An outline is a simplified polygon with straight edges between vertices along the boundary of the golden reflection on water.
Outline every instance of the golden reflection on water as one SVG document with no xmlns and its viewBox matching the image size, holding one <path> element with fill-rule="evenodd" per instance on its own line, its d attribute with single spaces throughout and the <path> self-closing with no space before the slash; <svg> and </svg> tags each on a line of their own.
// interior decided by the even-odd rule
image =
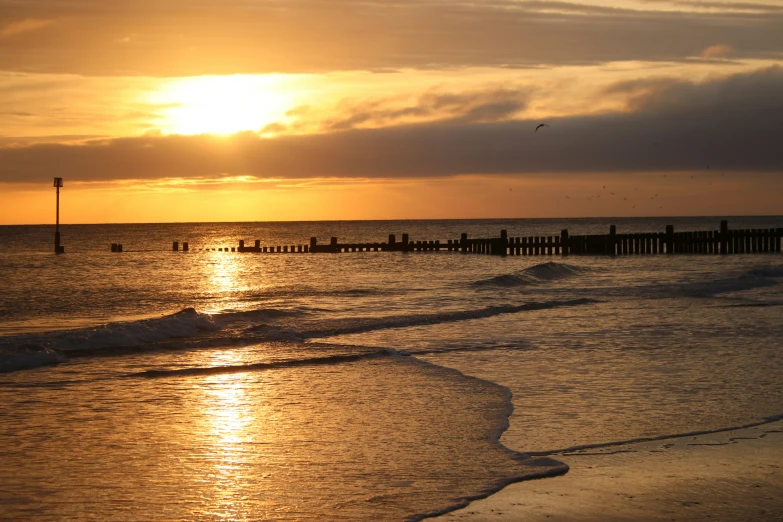
<svg viewBox="0 0 783 522">
<path fill-rule="evenodd" d="M 263 406 L 250 403 L 246 388 L 247 374 L 226 373 L 212 376 L 206 379 L 202 388 L 203 411 L 208 425 L 205 429 L 207 446 L 205 450 L 207 462 L 211 465 L 211 471 L 205 470 L 213 489 L 213 497 L 215 501 L 214 511 L 210 515 L 229 520 L 236 520 L 242 518 L 246 508 L 243 504 L 248 479 L 246 475 L 252 467 L 245 444 L 252 439 L 251 427 L 256 423 L 256 408 Z M 241 354 L 230 351 L 211 354 L 210 366 L 230 366 L 242 364 Z"/>
<path fill-rule="evenodd" d="M 207 268 L 209 272 L 209 283 L 210 291 L 214 293 L 227 293 L 240 290 L 240 266 L 237 255 L 231 255 L 217 254 L 213 253 L 211 261 Z"/>
</svg>

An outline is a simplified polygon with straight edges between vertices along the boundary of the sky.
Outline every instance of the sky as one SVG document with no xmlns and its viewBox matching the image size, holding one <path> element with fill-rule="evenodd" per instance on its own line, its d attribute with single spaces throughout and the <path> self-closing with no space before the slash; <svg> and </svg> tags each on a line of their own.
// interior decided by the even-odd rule
<svg viewBox="0 0 783 522">
<path fill-rule="evenodd" d="M 61 223 L 370 219 L 729 215 L 783 215 L 783 3 L 779 0 L 483 0 L 468 2 L 425 0 L 0 0 L 0 225 L 54 222 L 54 177 L 62 177 Z"/>
</svg>

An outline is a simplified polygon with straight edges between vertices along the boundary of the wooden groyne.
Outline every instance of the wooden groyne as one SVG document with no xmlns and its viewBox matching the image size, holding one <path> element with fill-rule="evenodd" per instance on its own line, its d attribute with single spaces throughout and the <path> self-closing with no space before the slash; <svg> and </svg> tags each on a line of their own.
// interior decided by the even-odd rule
<svg viewBox="0 0 783 522">
<path fill-rule="evenodd" d="M 566 229 L 556 236 L 509 237 L 505 230 L 501 230 L 499 237 L 483 238 L 469 238 L 466 232 L 458 238 L 446 240 L 412 240 L 408 234 L 402 234 L 400 241 L 394 234 L 389 235 L 387 242 L 359 243 L 339 243 L 337 237 L 331 237 L 329 243 L 319 243 L 316 237 L 311 237 L 309 244 L 268 246 L 262 246 L 260 240 L 255 240 L 251 246 L 241 239 L 237 247 L 224 246 L 215 248 L 201 247 L 191 249 L 188 242 L 172 242 L 172 252 L 211 251 L 266 254 L 376 252 L 457 252 L 503 256 L 574 255 L 614 255 L 687 254 L 727 254 L 780 253 L 783 236 L 783 228 L 749 229 L 730 230 L 727 221 L 723 219 L 718 230 L 676 232 L 671 224 L 662 232 L 621 234 L 612 224 L 608 234 L 570 235 Z M 121 243 L 113 243 L 110 251 L 119 253 L 126 252 Z"/>
<path fill-rule="evenodd" d="M 439 240 L 411 240 L 408 234 L 403 234 L 399 242 L 395 235 L 389 235 L 387 243 L 338 243 L 338 239 L 333 236 L 328 244 L 319 244 L 316 237 L 311 237 L 309 245 L 271 246 L 262 246 L 260 240 L 255 240 L 254 246 L 247 246 L 242 239 L 235 251 L 245 253 L 334 253 L 357 252 L 458 252 L 504 256 L 509 255 L 627 255 L 658 254 L 731 254 L 781 252 L 782 228 L 730 230 L 725 219 L 718 230 L 703 231 L 676 232 L 672 225 L 667 226 L 665 232 L 618 234 L 615 225 L 611 226 L 608 234 L 588 235 L 569 235 L 568 230 L 562 230 L 559 236 L 508 237 L 506 230 L 501 230 L 499 238 L 469 238 L 464 232 L 459 239 Z"/>
</svg>

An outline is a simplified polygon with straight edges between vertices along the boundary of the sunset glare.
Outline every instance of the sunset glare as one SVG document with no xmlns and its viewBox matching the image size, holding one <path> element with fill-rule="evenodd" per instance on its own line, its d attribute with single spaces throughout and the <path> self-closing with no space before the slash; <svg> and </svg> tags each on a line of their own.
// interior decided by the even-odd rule
<svg viewBox="0 0 783 522">
<path fill-rule="evenodd" d="M 273 75 L 262 76 L 232 75 L 228 76 L 206 76 L 170 80 L 149 96 L 147 102 L 161 107 L 160 118 L 155 122 L 162 132 L 170 134 L 213 134 L 224 135 L 244 131 L 261 132 L 266 125 L 275 122 L 285 121 L 285 113 L 293 107 L 294 93 L 286 90 L 281 80 Z"/>
</svg>

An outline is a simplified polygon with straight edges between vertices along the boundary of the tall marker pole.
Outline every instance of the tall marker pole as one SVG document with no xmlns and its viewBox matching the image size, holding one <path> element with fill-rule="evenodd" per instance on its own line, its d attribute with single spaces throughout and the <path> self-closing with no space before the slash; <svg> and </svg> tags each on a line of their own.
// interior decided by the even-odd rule
<svg viewBox="0 0 783 522">
<path fill-rule="evenodd" d="M 63 185 L 63 181 L 62 178 L 58 178 L 56 177 L 53 184 L 56 189 L 56 220 L 55 243 L 55 253 L 58 254 L 64 253 L 64 247 L 60 245 L 59 218 L 59 199 L 60 189 Z"/>
</svg>

